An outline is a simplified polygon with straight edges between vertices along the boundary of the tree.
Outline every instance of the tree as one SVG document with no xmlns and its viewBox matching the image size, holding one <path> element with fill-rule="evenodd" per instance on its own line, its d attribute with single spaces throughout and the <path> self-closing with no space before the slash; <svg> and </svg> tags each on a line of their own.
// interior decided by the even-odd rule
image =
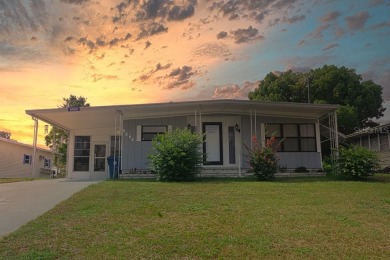
<svg viewBox="0 0 390 260">
<path fill-rule="evenodd" d="M 65 169 L 67 157 L 67 151 L 68 133 L 64 130 L 53 126 L 50 131 L 45 137 L 45 143 L 48 147 L 54 151 L 54 155 L 53 162 L 54 166 L 56 166 L 59 171 L 63 172 Z M 60 105 L 59 108 L 78 107 L 88 107 L 91 105 L 87 103 L 87 99 L 82 96 L 78 97 L 74 95 L 70 95 L 69 98 L 63 98 L 63 104 Z"/>
<path fill-rule="evenodd" d="M 10 139 L 11 135 L 11 133 L 9 132 L 4 131 L 0 131 L 0 137 L 7 139 Z"/>
<path fill-rule="evenodd" d="M 338 104 L 341 106 L 338 112 L 338 121 L 339 131 L 345 134 L 349 134 L 355 131 L 357 127 L 361 128 L 378 125 L 372 120 L 382 117 L 385 110 L 383 106 L 382 87 L 371 80 L 363 81 L 361 75 L 357 74 L 354 69 L 332 65 L 325 65 L 321 68 L 318 68 L 305 73 L 293 72 L 290 70 L 279 75 L 271 72 L 260 82 L 259 87 L 249 94 L 249 100 L 264 100 L 286 102 L 317 103 Z"/>
</svg>

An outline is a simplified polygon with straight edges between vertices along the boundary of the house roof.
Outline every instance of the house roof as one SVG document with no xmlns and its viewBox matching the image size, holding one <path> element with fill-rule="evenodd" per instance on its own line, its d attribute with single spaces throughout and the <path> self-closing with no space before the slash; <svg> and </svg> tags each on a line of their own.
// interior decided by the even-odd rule
<svg viewBox="0 0 390 260">
<path fill-rule="evenodd" d="M 386 123 L 378 126 L 372 127 L 368 127 L 363 129 L 359 129 L 359 130 L 353 133 L 346 136 L 347 139 L 357 137 L 363 136 L 371 134 L 378 134 L 376 133 L 384 134 L 388 134 L 390 131 L 390 123 Z"/>
<path fill-rule="evenodd" d="M 205 101 L 173 102 L 144 104 L 85 107 L 80 107 L 78 111 L 70 111 L 66 108 L 62 108 L 31 110 L 26 110 L 27 114 L 40 120 L 67 130 L 99 128 L 108 128 L 115 125 L 116 116 L 117 111 L 121 112 L 124 120 L 129 119 L 151 118 L 160 117 L 179 116 L 194 115 L 195 113 L 204 115 L 211 114 L 225 114 L 248 115 L 252 112 L 262 116 L 303 118 L 310 119 L 318 119 L 336 110 L 339 105 L 275 102 L 264 102 L 244 100 L 207 100 Z"/>
<path fill-rule="evenodd" d="M 5 138 L 1 137 L 0 138 L 0 142 L 4 142 L 18 146 L 27 147 L 25 148 L 33 149 L 33 146 L 28 144 L 21 143 L 15 140 Z M 51 153 L 51 150 L 37 147 L 36 149 L 41 151 Z"/>
</svg>

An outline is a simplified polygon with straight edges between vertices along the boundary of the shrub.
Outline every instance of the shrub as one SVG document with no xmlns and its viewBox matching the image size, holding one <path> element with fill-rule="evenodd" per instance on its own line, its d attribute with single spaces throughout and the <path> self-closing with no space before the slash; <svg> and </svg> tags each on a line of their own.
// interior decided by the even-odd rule
<svg viewBox="0 0 390 260">
<path fill-rule="evenodd" d="M 351 178 L 360 178 L 364 177 L 371 176 L 376 172 L 380 170 L 379 158 L 376 152 L 375 152 L 363 147 L 352 146 L 348 148 L 343 147 L 339 149 L 339 156 L 336 162 L 333 170 L 334 174 L 342 177 Z"/>
<path fill-rule="evenodd" d="M 278 158 L 276 153 L 278 146 L 277 142 L 274 136 L 267 140 L 265 147 L 261 147 L 258 143 L 257 139 L 254 135 L 252 138 L 252 144 L 253 144 L 252 148 L 248 148 L 248 162 L 250 166 L 249 172 L 253 172 L 256 177 L 260 180 L 270 180 L 274 178 L 274 176 L 278 169 Z"/>
<path fill-rule="evenodd" d="M 306 167 L 302 166 L 299 167 L 298 166 L 295 170 L 295 173 L 308 173 L 309 172 Z"/>
<path fill-rule="evenodd" d="M 148 156 L 151 164 L 151 170 L 157 173 L 158 179 L 161 181 L 184 181 L 193 179 L 200 170 L 199 166 L 203 160 L 203 154 L 199 148 L 203 141 L 203 135 L 191 133 L 188 129 L 180 130 L 182 129 L 176 129 L 176 130 L 155 136 L 152 142 L 153 146 L 152 151 Z"/>
</svg>

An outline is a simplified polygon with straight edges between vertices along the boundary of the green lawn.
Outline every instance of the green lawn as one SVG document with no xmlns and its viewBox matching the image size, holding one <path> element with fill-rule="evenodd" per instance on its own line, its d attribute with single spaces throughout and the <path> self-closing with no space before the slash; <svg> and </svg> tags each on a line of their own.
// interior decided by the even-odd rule
<svg viewBox="0 0 390 260">
<path fill-rule="evenodd" d="M 285 179 L 272 182 L 262 182 L 239 180 L 212 180 L 189 183 L 162 183 L 150 181 L 105 181 L 89 187 L 54 208 L 54 209 L 0 240 L 0 259 L 185 259 L 223 258 L 242 259 L 280 258 L 369 259 L 390 259 L 390 175 L 383 175 L 378 179 L 363 182 L 349 181 L 334 181 L 326 178 L 308 179 Z"/>
</svg>

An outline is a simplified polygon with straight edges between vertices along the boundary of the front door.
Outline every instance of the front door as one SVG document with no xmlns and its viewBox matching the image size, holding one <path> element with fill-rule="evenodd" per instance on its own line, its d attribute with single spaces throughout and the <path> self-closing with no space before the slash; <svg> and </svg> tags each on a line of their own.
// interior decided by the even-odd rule
<svg viewBox="0 0 390 260">
<path fill-rule="evenodd" d="M 203 122 L 203 132 L 205 135 L 205 140 L 203 144 L 203 151 L 205 155 L 204 165 L 223 165 L 223 160 L 222 137 L 222 122 Z"/>
<path fill-rule="evenodd" d="M 106 179 L 107 177 L 107 148 L 106 150 L 107 144 L 96 143 L 94 144 L 93 145 L 93 149 L 92 153 L 93 157 L 92 174 L 91 178 L 94 179 Z"/>
</svg>

